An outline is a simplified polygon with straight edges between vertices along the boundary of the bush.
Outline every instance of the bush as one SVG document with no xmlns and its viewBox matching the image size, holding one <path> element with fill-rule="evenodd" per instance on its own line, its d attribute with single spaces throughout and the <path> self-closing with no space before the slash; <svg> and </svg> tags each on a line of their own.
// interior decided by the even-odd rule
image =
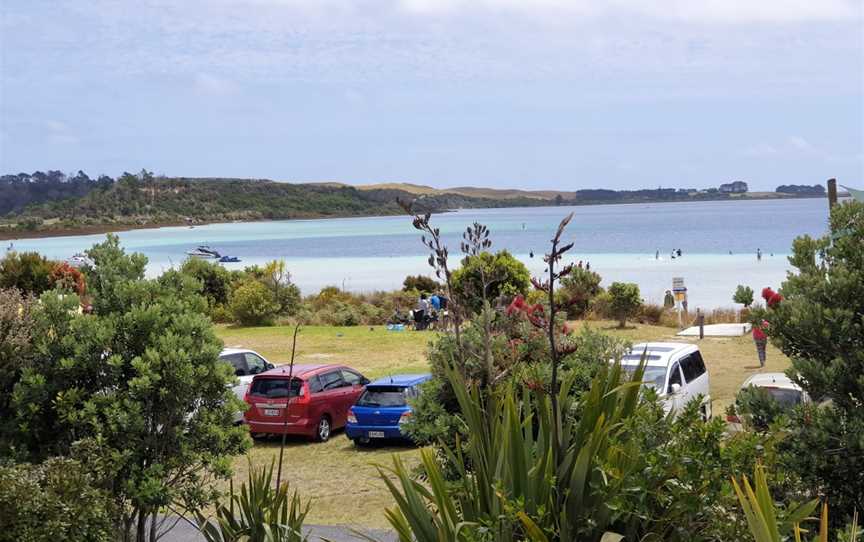
<svg viewBox="0 0 864 542">
<path fill-rule="evenodd" d="M 53 287 L 51 276 L 54 269 L 55 263 L 47 259 L 37 252 L 26 252 L 22 253 L 10 252 L 0 261 L 0 288 L 16 288 L 22 292 L 32 294 L 37 296 Z"/>
<path fill-rule="evenodd" d="M 463 258 L 461 267 L 452 272 L 452 282 L 454 294 L 464 308 L 476 314 L 482 309 L 484 297 L 494 304 L 494 300 L 502 296 L 513 296 L 526 293 L 530 286 L 530 273 L 523 263 L 514 257 L 505 249 L 494 254 L 483 252 L 477 255 Z"/>
<path fill-rule="evenodd" d="M 662 306 L 655 304 L 644 303 L 641 307 L 637 317 L 640 323 L 654 325 L 660 325 L 663 320 L 663 314 L 668 311 Z"/>
<path fill-rule="evenodd" d="M 231 292 L 231 287 L 233 278 L 231 273 L 218 263 L 208 261 L 197 258 L 189 258 L 183 262 L 179 272 L 193 277 L 200 281 L 202 285 L 202 294 L 206 297 L 211 308 L 222 305 L 227 305 Z"/>
<path fill-rule="evenodd" d="M 768 431 L 769 427 L 783 414 L 783 408 L 766 389 L 754 386 L 748 386 L 737 393 L 735 401 L 735 410 L 745 427 L 760 432 Z"/>
<path fill-rule="evenodd" d="M 92 478 L 77 461 L 63 458 L 51 458 L 40 464 L 0 464 L 0 539 L 12 541 L 95 542 L 115 540 L 112 524 L 111 502 L 108 495 L 94 486 Z"/>
<path fill-rule="evenodd" d="M 626 326 L 626 320 L 636 315 L 641 308 L 642 302 L 638 285 L 630 283 L 613 282 L 608 289 L 609 299 L 609 310 L 611 314 L 619 323 L 620 329 Z"/>
<path fill-rule="evenodd" d="M 581 267 L 574 267 L 570 274 L 563 278 L 561 282 L 561 288 L 558 292 L 562 294 L 562 305 L 567 308 L 567 314 L 569 318 L 583 318 L 589 310 L 590 304 L 593 299 L 603 291 L 600 286 L 601 278 L 599 274 Z"/>
<path fill-rule="evenodd" d="M 750 287 L 742 285 L 738 285 L 736 290 L 733 296 L 733 302 L 743 304 L 746 308 L 753 304 L 754 298 L 754 292 Z"/>
<path fill-rule="evenodd" d="M 236 322 L 244 326 L 267 325 L 271 324 L 279 309 L 270 290 L 257 280 L 250 280 L 240 285 L 232 294 L 229 308 Z"/>
<path fill-rule="evenodd" d="M 441 284 L 429 277 L 424 275 L 416 275 L 414 276 L 407 276 L 403 283 L 403 291 L 408 291 L 431 294 L 437 292 L 441 289 Z"/>
</svg>

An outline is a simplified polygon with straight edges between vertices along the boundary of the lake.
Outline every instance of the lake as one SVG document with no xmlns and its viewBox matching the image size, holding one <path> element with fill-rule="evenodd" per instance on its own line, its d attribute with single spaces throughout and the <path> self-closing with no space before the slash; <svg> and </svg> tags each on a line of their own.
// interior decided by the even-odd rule
<svg viewBox="0 0 864 542">
<path fill-rule="evenodd" d="M 778 287 L 790 267 L 787 260 L 793 238 L 805 234 L 821 236 L 827 228 L 827 202 L 823 199 L 798 199 L 634 204 L 572 207 L 546 207 L 460 210 L 433 216 L 451 251 L 453 268 L 458 264 L 459 241 L 465 228 L 475 220 L 489 226 L 494 250 L 509 249 L 537 275 L 543 271 L 542 257 L 560 220 L 571 210 L 575 215 L 563 238 L 575 244 L 569 260 L 589 262 L 607 285 L 613 281 L 637 282 L 646 301 L 660 302 L 673 277 L 684 277 L 692 307 L 714 308 L 733 305 L 731 297 L 737 283 L 749 285 L 758 292 L 764 285 Z M 148 276 L 154 276 L 186 259 L 186 251 L 205 243 L 224 254 L 240 257 L 243 263 L 225 264 L 230 269 L 278 258 L 285 259 L 294 280 L 306 295 L 330 284 L 356 291 L 399 288 L 406 274 L 430 273 L 424 248 L 408 217 L 402 216 L 219 224 L 137 230 L 118 233 L 126 250 L 142 252 L 149 258 Z M 105 238 L 103 234 L 13 241 L 16 251 L 36 250 L 51 258 L 65 259 Z M 670 251 L 680 248 L 683 256 L 672 260 Z M 756 249 L 762 249 L 763 259 L 757 262 Z"/>
</svg>

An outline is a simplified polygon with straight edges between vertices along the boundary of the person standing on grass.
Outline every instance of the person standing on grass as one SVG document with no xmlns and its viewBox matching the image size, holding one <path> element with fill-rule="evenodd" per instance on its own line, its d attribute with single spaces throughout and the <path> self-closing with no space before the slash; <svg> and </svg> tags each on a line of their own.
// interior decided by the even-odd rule
<svg viewBox="0 0 864 542">
<path fill-rule="evenodd" d="M 423 292 L 417 302 L 413 315 L 415 323 L 415 330 L 421 330 L 426 328 L 426 317 L 429 311 L 429 303 L 427 300 L 427 295 Z"/>
<path fill-rule="evenodd" d="M 765 330 L 768 326 L 768 321 L 763 320 L 759 323 L 752 324 L 752 334 L 756 347 L 758 358 L 760 363 L 760 367 L 764 367 L 766 360 L 767 334 L 766 336 Z"/>
</svg>

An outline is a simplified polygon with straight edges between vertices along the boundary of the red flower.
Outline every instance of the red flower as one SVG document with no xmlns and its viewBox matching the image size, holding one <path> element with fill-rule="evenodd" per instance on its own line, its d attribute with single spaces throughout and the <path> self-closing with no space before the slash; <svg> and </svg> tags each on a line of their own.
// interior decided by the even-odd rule
<svg viewBox="0 0 864 542">
<path fill-rule="evenodd" d="M 506 311 L 507 316 L 511 316 L 515 313 L 522 310 L 525 305 L 523 296 L 518 294 L 507 308 Z"/>
<path fill-rule="evenodd" d="M 770 298 L 767 299 L 767 304 L 769 308 L 774 308 L 780 304 L 784 299 L 782 295 L 778 293 L 773 293 Z"/>
</svg>

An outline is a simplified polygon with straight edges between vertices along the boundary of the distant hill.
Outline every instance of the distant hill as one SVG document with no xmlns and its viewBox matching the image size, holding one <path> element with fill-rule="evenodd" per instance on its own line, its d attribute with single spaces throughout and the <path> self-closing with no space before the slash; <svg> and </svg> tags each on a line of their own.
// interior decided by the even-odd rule
<svg viewBox="0 0 864 542">
<path fill-rule="evenodd" d="M 427 186 L 408 183 L 379 183 L 375 184 L 358 185 L 357 188 L 363 190 L 392 189 L 401 190 L 418 195 L 441 194 L 456 194 L 471 197 L 494 199 L 498 200 L 519 199 L 553 200 L 556 196 L 560 195 L 565 199 L 574 199 L 577 192 L 559 191 L 535 191 L 515 189 L 500 189 L 477 187 L 457 187 L 438 189 Z"/>
<path fill-rule="evenodd" d="M 77 181 L 73 190 L 60 190 L 66 184 L 57 180 L 0 178 L 0 194 L 5 189 L 17 196 L 14 206 L 8 204 L 0 229 L 0 236 L 10 237 L 12 233 L 90 230 L 99 231 L 136 227 L 214 222 L 358 216 L 392 215 L 404 213 L 396 200 L 416 200 L 415 207 L 418 211 L 438 212 L 458 208 L 494 207 L 539 204 L 536 200 L 499 200 L 442 192 L 421 195 L 396 188 L 361 189 L 337 183 L 295 184 L 265 180 L 218 178 L 157 178 L 146 172 L 137 175 L 125 174 L 118 179 Z"/>
<path fill-rule="evenodd" d="M 463 208 L 609 204 L 822 196 L 814 187 L 779 187 L 778 192 L 758 193 L 725 193 L 716 188 L 706 190 L 665 188 L 634 190 L 585 189 L 574 191 L 529 190 L 459 187 L 441 189 L 410 183 L 384 183 L 353 186 L 338 182 L 290 183 L 261 179 L 156 177 L 146 171 L 136 174 L 126 173 L 116 180 L 106 176 L 92 179 L 82 172 L 69 177 L 58 171 L 38 172 L 0 176 L 0 238 L 47 234 L 111 231 L 124 228 L 216 222 L 387 215 L 403 213 L 396 200 L 413 200 L 417 210 L 432 212 Z"/>
</svg>

